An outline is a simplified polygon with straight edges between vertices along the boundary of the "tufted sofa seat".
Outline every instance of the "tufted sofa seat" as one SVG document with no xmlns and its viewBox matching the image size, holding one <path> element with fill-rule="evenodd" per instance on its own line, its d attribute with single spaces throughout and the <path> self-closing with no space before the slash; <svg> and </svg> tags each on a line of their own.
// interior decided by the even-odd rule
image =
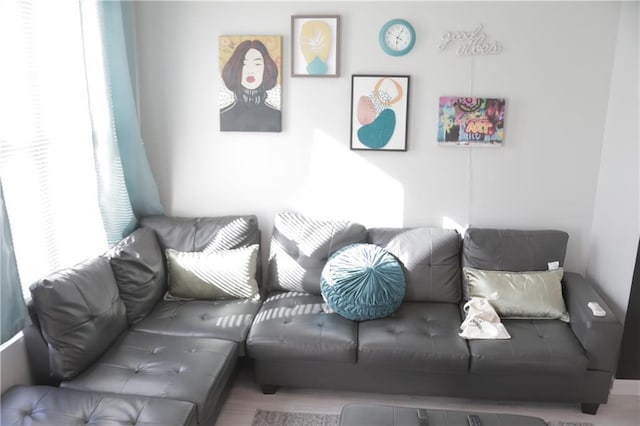
<svg viewBox="0 0 640 426">
<path fill-rule="evenodd" d="M 235 367 L 237 356 L 237 346 L 235 342 L 219 339 L 161 335 L 129 331 L 121 336 L 104 355 L 94 362 L 89 368 L 73 379 L 63 381 L 60 387 L 84 391 L 92 391 L 194 402 L 200 424 L 208 424 L 209 420 L 215 418 L 215 406 L 210 402 L 223 400 L 225 387 Z"/>
<path fill-rule="evenodd" d="M 356 359 L 357 345 L 357 323 L 346 319 L 338 315 L 326 315 L 323 300 L 321 296 L 297 292 L 279 292 L 268 296 L 253 323 L 249 342 L 251 356 L 258 359 L 272 360 L 303 359 L 312 361 L 353 363 Z"/>
<path fill-rule="evenodd" d="M 279 386 L 328 388 L 377 392 L 493 399 L 557 401 L 580 403 L 584 412 L 595 413 L 600 403 L 606 403 L 615 368 L 622 327 L 602 299 L 579 274 L 564 272 L 562 291 L 571 320 L 568 324 L 559 319 L 535 318 L 502 319 L 511 336 L 510 340 L 465 340 L 459 336 L 467 293 L 462 267 L 511 272 L 546 271 L 550 262 L 564 263 L 568 233 L 552 230 L 527 231 L 470 228 L 463 238 L 455 231 L 431 227 L 401 228 L 366 228 L 358 223 L 311 218 L 295 212 L 284 212 L 276 216 L 269 255 L 268 296 L 255 318 L 247 338 L 247 355 L 254 360 L 257 380 L 266 394 L 276 392 Z M 387 250 L 401 263 L 406 284 L 405 298 L 399 308 L 387 317 L 364 321 L 351 321 L 340 316 L 324 303 L 319 285 L 321 272 L 330 255 L 346 245 L 355 243 L 375 244 Z M 590 301 L 599 302 L 606 312 L 606 317 L 594 317 L 586 304 Z"/>
<path fill-rule="evenodd" d="M 253 320 L 261 305 L 260 300 L 238 299 L 205 300 L 164 298 L 167 288 L 166 249 L 184 252 L 199 252 L 206 248 L 215 251 L 235 249 L 260 243 L 260 233 L 255 216 L 231 216 L 212 218 L 178 218 L 163 216 L 151 216 L 140 219 L 138 228 L 106 253 L 43 278 L 31 286 L 32 300 L 28 306 L 33 322 L 24 331 L 31 369 L 37 384 L 46 386 L 13 388 L 2 397 L 2 419 L 25 417 L 28 411 L 33 412 L 27 420 L 42 424 L 71 424 L 77 420 L 84 425 L 88 412 L 93 423 L 98 424 L 115 411 L 113 421 L 128 424 L 214 424 L 231 382 L 238 358 L 244 355 L 246 338 Z M 255 278 L 259 281 L 259 263 Z"/>
<path fill-rule="evenodd" d="M 237 299 L 239 300 L 213 300 L 161 301 L 145 319 L 133 326 L 132 330 L 147 333 L 178 336 L 188 336 L 208 338 L 216 338 L 236 342 L 240 356 L 245 355 L 245 340 L 255 316 L 260 306 L 259 301 Z"/>
<path fill-rule="evenodd" d="M 361 322 L 358 326 L 358 363 L 374 367 L 386 363 L 397 365 L 397 368 L 415 371 L 438 373 L 466 373 L 469 362 L 469 355 L 464 341 L 457 336 L 460 314 L 457 305 L 446 303 L 430 303 L 406 302 L 397 311 L 388 317 L 377 320 Z"/>
<path fill-rule="evenodd" d="M 4 425 L 62 426 L 87 425 L 116 425 L 193 426 L 197 424 L 194 405 L 190 402 L 115 395 L 111 394 L 78 391 L 48 386 L 26 386 L 20 385 L 11 388 L 2 397 L 2 405 L 0 423 Z"/>
</svg>

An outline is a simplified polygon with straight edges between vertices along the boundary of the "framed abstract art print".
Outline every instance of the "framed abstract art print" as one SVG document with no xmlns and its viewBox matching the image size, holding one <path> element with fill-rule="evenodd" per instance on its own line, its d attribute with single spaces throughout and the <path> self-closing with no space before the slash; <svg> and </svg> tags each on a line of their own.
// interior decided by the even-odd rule
<svg viewBox="0 0 640 426">
<path fill-rule="evenodd" d="M 351 115 L 351 142 L 350 146 L 352 150 L 397 151 L 407 151 L 407 143 L 409 84 L 411 78 L 407 75 L 352 75 Z"/>
<path fill-rule="evenodd" d="M 339 77 L 340 17 L 335 15 L 300 15 L 291 17 L 291 77 Z"/>
</svg>

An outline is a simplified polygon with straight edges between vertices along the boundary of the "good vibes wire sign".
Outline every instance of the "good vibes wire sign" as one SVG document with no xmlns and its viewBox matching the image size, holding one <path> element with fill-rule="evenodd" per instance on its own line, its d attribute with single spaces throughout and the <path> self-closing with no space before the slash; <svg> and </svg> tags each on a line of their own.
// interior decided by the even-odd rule
<svg viewBox="0 0 640 426">
<path fill-rule="evenodd" d="M 457 55 L 462 56 L 495 55 L 501 53 L 502 49 L 502 45 L 497 41 L 492 42 L 487 40 L 487 36 L 483 31 L 483 25 L 478 25 L 474 30 L 468 31 L 448 31 L 442 34 L 439 49 L 444 50 L 452 46 L 458 45 Z"/>
</svg>

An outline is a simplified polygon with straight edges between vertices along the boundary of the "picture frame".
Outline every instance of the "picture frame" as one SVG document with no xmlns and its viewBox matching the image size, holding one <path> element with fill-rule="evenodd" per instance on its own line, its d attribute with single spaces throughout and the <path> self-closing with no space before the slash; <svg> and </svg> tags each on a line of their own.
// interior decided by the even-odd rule
<svg viewBox="0 0 640 426">
<path fill-rule="evenodd" d="M 282 132 L 282 37 L 278 35 L 220 35 L 219 40 L 218 60 L 219 66 L 219 88 L 218 99 L 220 119 L 220 131 L 225 132 L 233 131 L 250 132 Z"/>
<path fill-rule="evenodd" d="M 351 137 L 350 150 L 377 151 L 407 151 L 407 140 L 410 75 L 352 75 L 351 114 Z"/>
<path fill-rule="evenodd" d="M 340 77 L 340 15 L 293 15 L 291 19 L 291 77 L 313 77 L 317 78 L 330 77 Z"/>
<path fill-rule="evenodd" d="M 437 141 L 440 146 L 503 146 L 504 138 L 504 124 L 506 105 L 506 100 L 502 98 L 468 97 L 440 96 L 439 101 L 438 130 Z"/>
</svg>

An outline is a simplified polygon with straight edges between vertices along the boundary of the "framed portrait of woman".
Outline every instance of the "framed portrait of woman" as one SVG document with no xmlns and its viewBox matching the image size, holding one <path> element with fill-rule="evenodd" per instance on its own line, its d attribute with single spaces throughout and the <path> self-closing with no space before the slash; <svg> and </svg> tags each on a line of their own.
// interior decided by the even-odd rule
<svg viewBox="0 0 640 426">
<path fill-rule="evenodd" d="M 281 124 L 282 58 L 281 49 L 281 36 L 219 36 L 219 46 L 220 88 L 219 93 L 220 131 L 228 131 L 281 132 Z"/>
</svg>

